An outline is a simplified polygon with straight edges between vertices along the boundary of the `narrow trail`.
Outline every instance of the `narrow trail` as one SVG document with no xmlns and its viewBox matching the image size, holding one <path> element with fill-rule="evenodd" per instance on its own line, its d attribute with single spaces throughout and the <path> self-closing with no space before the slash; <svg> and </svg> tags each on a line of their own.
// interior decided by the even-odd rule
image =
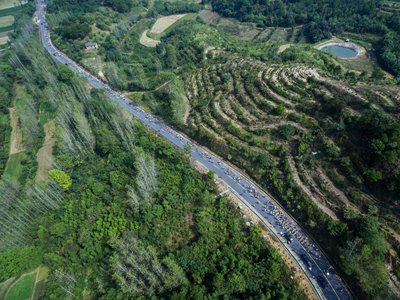
<svg viewBox="0 0 400 300">
<path fill-rule="evenodd" d="M 19 123 L 19 118 L 15 108 L 9 108 L 11 123 L 12 130 L 11 132 L 10 143 L 10 147 L 9 154 L 10 156 L 17 153 L 21 152 L 25 150 L 25 146 L 23 144 L 22 134 L 21 129 Z"/>
</svg>

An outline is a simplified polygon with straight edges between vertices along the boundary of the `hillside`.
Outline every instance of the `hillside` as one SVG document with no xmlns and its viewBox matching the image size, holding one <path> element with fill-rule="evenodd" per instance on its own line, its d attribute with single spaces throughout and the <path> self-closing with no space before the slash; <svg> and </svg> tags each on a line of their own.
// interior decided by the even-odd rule
<svg viewBox="0 0 400 300">
<path fill-rule="evenodd" d="M 69 8 L 56 1 L 49 8 L 57 46 L 83 64 L 95 74 L 104 74 L 103 78 L 137 103 L 153 111 L 243 170 L 277 197 L 283 204 L 322 246 L 360 297 L 386 297 L 397 283 L 399 232 L 399 100 L 400 90 L 394 78 L 384 74 L 373 54 L 353 60 L 338 59 L 316 50 L 301 39 L 301 33 L 313 13 L 324 11 L 323 6 L 335 2 L 338 6 L 328 15 L 323 15 L 327 22 L 337 14 L 337 28 L 332 25 L 327 34 L 340 33 L 345 37 L 350 36 L 367 48 L 377 46 L 377 33 L 362 23 L 350 24 L 343 29 L 340 22 L 344 22 L 353 15 L 360 15 L 378 27 L 383 24 L 389 35 L 396 31 L 388 22 L 396 16 L 397 10 L 384 18 L 380 17 L 386 4 L 379 1 L 373 3 L 376 11 L 363 9 L 370 1 L 363 2 L 359 5 L 352 1 L 345 12 L 341 12 L 341 2 L 325 1 L 319 6 L 316 2 L 306 11 L 309 15 L 291 25 L 280 23 L 272 18 L 263 19 L 256 29 L 249 23 L 240 23 L 226 19 L 206 23 L 209 12 L 201 10 L 199 18 L 182 19 L 173 24 L 159 37 L 160 41 L 155 48 L 144 47 L 139 39 L 161 16 L 195 12 L 195 6 L 186 7 L 182 2 L 153 6 L 149 3 L 135 4 L 129 12 L 121 14 L 98 3 L 89 10 L 82 9 L 79 14 L 56 23 L 58 16 L 68 16 Z M 76 18 L 92 29 L 80 38 L 66 38 L 63 27 L 71 25 Z M 257 22 L 233 7 L 229 16 L 248 22 Z M 307 1 L 290 2 L 286 13 L 298 13 Z M 101 44 L 97 51 L 83 51 L 83 43 L 93 40 Z M 278 49 L 282 41 L 303 42 L 299 45 Z M 300 25 L 293 30 L 264 28 L 260 26 L 285 26 Z M 286 36 L 283 40 L 269 37 L 273 31 Z M 254 30 L 254 36 L 248 39 L 245 34 Z M 101 19 L 107 26 L 89 20 Z M 261 4 L 252 8 L 262 13 Z M 215 1 L 213 7 L 224 14 L 215 4 L 223 1 Z M 362 26 L 365 32 L 360 32 L 355 26 Z M 285 20 L 278 9 L 275 14 Z"/>
<path fill-rule="evenodd" d="M 0 296 L 5 295 L 6 299 L 32 298 L 37 299 L 87 299 L 170 298 L 182 299 L 207 297 L 305 299 L 305 295 L 292 278 L 293 272 L 287 268 L 278 252 L 263 239 L 259 225 L 246 226 L 237 208 L 225 196 L 220 196 L 212 173 L 200 174 L 193 168 L 189 157 L 146 128 L 123 109 L 109 101 L 102 90 L 91 89 L 66 66 L 56 64 L 45 51 L 37 37 L 37 29 L 31 24 L 31 15 L 21 16 L 15 39 L 10 48 L 0 54 L 0 82 L 3 95 L 0 99 L 2 134 L 0 145 L 2 156 L 2 175 L 0 183 Z"/>
</svg>

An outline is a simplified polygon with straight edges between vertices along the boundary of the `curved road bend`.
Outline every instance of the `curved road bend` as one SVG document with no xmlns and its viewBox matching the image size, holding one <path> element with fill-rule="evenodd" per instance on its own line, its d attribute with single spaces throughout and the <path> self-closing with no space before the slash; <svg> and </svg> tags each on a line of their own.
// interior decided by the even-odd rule
<svg viewBox="0 0 400 300">
<path fill-rule="evenodd" d="M 209 150 L 199 146 L 185 136 L 171 128 L 162 121 L 130 102 L 103 82 L 89 73 L 57 49 L 52 43 L 45 16 L 44 0 L 36 0 L 39 23 L 39 32 L 42 43 L 54 60 L 68 66 L 77 74 L 95 88 L 103 89 L 112 101 L 116 102 L 125 108 L 135 117 L 182 150 L 186 144 L 191 146 L 191 157 L 198 161 L 221 178 L 240 199 L 247 206 L 254 212 L 263 224 L 275 235 L 298 264 L 312 284 L 317 296 L 321 299 L 352 299 L 350 294 L 345 284 L 332 267 L 327 259 L 290 215 L 281 208 L 276 200 L 245 175 Z"/>
</svg>

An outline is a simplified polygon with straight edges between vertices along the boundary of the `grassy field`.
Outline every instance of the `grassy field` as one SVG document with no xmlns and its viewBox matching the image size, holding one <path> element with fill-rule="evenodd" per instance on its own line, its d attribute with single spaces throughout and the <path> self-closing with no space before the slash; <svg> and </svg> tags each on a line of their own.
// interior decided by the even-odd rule
<svg viewBox="0 0 400 300">
<path fill-rule="evenodd" d="M 19 152 L 21 153 L 17 153 L 10 156 L 5 169 L 4 174 L 3 173 L 4 178 L 10 178 L 8 179 L 18 180 L 21 176 L 23 172 L 23 168 L 22 164 L 23 162 L 27 157 L 27 155 L 23 152 Z"/>
<path fill-rule="evenodd" d="M 23 4 L 25 4 L 28 2 L 25 0 L 21 1 L 15 0 L 0 0 L 0 49 L 5 48 L 8 41 L 8 33 L 12 32 L 15 19 L 14 16 L 21 8 Z"/>
<path fill-rule="evenodd" d="M 0 293 L 0 300 L 16 300 L 37 299 L 41 299 L 43 296 L 45 291 L 49 270 L 46 266 L 40 266 L 33 271 L 24 274 L 16 280 L 12 278 L 0 284 L 0 292 L 1 292 L 3 286 L 4 286 L 4 290 L 2 294 Z"/>
<path fill-rule="evenodd" d="M 5 300 L 23 300 L 30 299 L 34 289 L 36 277 L 36 272 L 33 272 L 28 274 L 24 275 L 14 283 L 9 290 L 5 298 Z"/>
<path fill-rule="evenodd" d="M 6 27 L 14 24 L 14 16 L 3 16 L 5 17 L 0 17 L 0 27 L 3 28 L 1 27 Z"/>
<path fill-rule="evenodd" d="M 25 0 L 21 1 L 15 0 L 0 0 L 0 10 L 11 8 L 18 6 L 22 4 L 26 4 L 28 2 Z"/>
<path fill-rule="evenodd" d="M 0 17 L 11 15 L 12 15 L 18 12 L 21 8 L 20 6 L 14 6 L 16 7 L 12 7 L 3 9 L 0 10 Z"/>
</svg>

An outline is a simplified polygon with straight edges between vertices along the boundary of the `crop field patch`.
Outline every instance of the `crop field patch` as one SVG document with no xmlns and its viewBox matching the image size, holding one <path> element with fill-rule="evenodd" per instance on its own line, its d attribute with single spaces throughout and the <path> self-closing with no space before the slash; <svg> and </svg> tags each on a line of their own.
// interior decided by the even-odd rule
<svg viewBox="0 0 400 300">
<path fill-rule="evenodd" d="M 36 274 L 37 273 L 33 272 L 28 274 L 24 275 L 13 284 L 8 291 L 6 295 L 5 300 L 26 300 L 30 299 L 34 289 Z"/>
<path fill-rule="evenodd" d="M 343 81 L 338 81 L 322 75 L 315 69 L 302 64 L 284 65 L 273 65 L 248 58 L 240 58 L 233 56 L 229 59 L 215 55 L 213 64 L 195 71 L 186 78 L 185 90 L 191 109 L 187 118 L 187 124 L 197 139 L 201 139 L 209 147 L 221 155 L 229 155 L 232 163 L 250 167 L 247 171 L 252 173 L 255 178 L 263 176 L 260 170 L 249 165 L 248 157 L 268 157 L 269 164 L 280 165 L 282 155 L 287 158 L 287 171 L 291 174 L 295 184 L 323 211 L 333 219 L 336 219 L 344 208 L 353 206 L 356 211 L 362 209 L 357 202 L 347 197 L 352 186 L 343 187 L 337 179 L 347 177 L 337 169 L 338 175 L 334 177 L 329 171 L 335 168 L 330 162 L 319 156 L 319 164 L 309 167 L 297 156 L 298 146 L 316 127 L 323 128 L 330 122 L 320 112 L 340 95 L 345 103 L 346 110 L 353 115 L 362 113 L 362 107 L 373 105 L 389 112 L 400 104 L 400 91 L 398 87 L 385 86 L 380 89 L 365 84 L 354 87 Z M 341 147 L 327 130 L 324 137 L 325 142 L 333 147 Z M 318 151 L 310 148 L 309 156 L 318 155 Z M 389 229 L 396 228 L 394 224 L 381 224 Z M 284 151 L 284 155 L 278 152 Z M 255 159 L 258 163 L 261 159 Z"/>
<path fill-rule="evenodd" d="M 153 39 L 147 36 L 147 34 L 149 30 L 145 30 L 142 34 L 139 41 L 143 46 L 150 47 L 154 48 L 155 47 L 160 43 L 160 41 Z"/>
<path fill-rule="evenodd" d="M 8 36 L 0 36 L 0 45 L 5 45 L 7 44 L 9 40 Z"/>
<path fill-rule="evenodd" d="M 25 0 L 20 1 L 14 0 L 0 0 L 0 10 L 11 8 L 22 5 L 26 4 L 29 1 Z"/>
<path fill-rule="evenodd" d="M 0 28 L 3 27 L 7 27 L 14 24 L 15 19 L 14 16 L 3 16 L 5 17 L 0 17 Z"/>
<path fill-rule="evenodd" d="M 182 18 L 186 16 L 186 14 L 177 14 L 179 15 L 174 15 L 162 17 L 158 19 L 152 27 L 150 31 L 152 33 L 156 34 L 160 34 L 176 22 Z"/>
</svg>

